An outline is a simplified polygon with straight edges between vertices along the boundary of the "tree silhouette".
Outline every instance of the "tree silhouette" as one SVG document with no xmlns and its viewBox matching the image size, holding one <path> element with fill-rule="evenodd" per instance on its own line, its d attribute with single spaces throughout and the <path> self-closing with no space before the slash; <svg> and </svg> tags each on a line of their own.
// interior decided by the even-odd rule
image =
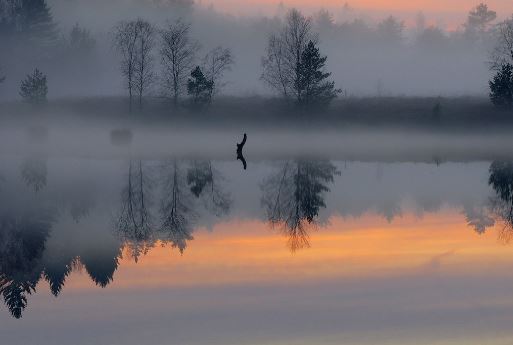
<svg viewBox="0 0 513 345">
<path fill-rule="evenodd" d="M 155 30 L 152 24 L 139 18 L 135 23 L 137 33 L 136 48 L 135 71 L 135 82 L 134 86 L 136 91 L 138 94 L 139 108 L 142 109 L 142 100 L 143 96 L 154 81 L 153 64 L 153 52 L 155 44 Z"/>
<path fill-rule="evenodd" d="M 300 66 L 300 76 L 298 89 L 304 90 L 301 99 L 300 104 L 308 106 L 315 105 L 327 105 L 334 99 L 341 90 L 335 89 L 335 82 L 327 80 L 330 77 L 331 73 L 325 72 L 326 56 L 321 57 L 319 51 L 314 42 L 310 41 L 302 54 Z"/>
<path fill-rule="evenodd" d="M 193 207 L 192 202 L 188 194 L 187 186 L 184 175 L 181 170 L 177 161 L 173 161 L 172 164 L 165 167 L 164 188 L 163 186 L 164 195 L 161 204 L 160 211 L 162 223 L 159 233 L 163 241 L 172 243 L 173 247 L 177 247 L 182 254 L 187 247 L 187 241 L 193 240 L 192 233 L 192 223 L 196 216 Z"/>
<path fill-rule="evenodd" d="M 503 221 L 504 225 L 503 229 L 500 231 L 499 238 L 505 242 L 509 242 L 513 235 L 513 162 L 498 161 L 494 161 L 491 165 L 489 170 L 490 174 L 489 179 L 489 184 L 496 193 L 496 197 L 491 200 L 491 209 L 496 216 Z"/>
<path fill-rule="evenodd" d="M 154 45 L 154 30 L 151 24 L 139 18 L 140 19 L 129 21 L 122 21 L 114 29 L 114 35 L 113 44 L 121 56 L 121 71 L 125 79 L 125 84 L 129 94 L 129 109 L 132 111 L 133 93 L 137 92 L 139 96 L 139 105 L 142 106 L 142 98 L 143 94 L 153 80 L 152 63 L 152 52 Z"/>
<path fill-rule="evenodd" d="M 490 66 L 492 70 L 498 71 L 502 69 L 505 64 L 513 65 L 513 17 L 500 23 L 495 31 L 495 39 L 496 43 L 494 48 L 490 56 Z"/>
<path fill-rule="evenodd" d="M 389 16 L 389 17 L 383 20 L 382 22 L 378 23 L 377 30 L 378 36 L 381 43 L 390 44 L 398 44 L 402 42 L 403 38 L 403 32 L 405 27 L 404 23 L 400 21 L 393 16 Z"/>
<path fill-rule="evenodd" d="M 268 42 L 267 52 L 267 56 L 262 59 L 263 72 L 261 78 L 271 87 L 282 94 L 286 99 L 293 98 L 296 103 L 301 103 L 303 92 L 300 81 L 301 77 L 301 61 L 303 53 L 308 43 L 317 41 L 317 34 L 312 32 L 312 21 L 296 9 L 291 9 L 287 15 L 285 25 L 279 33 L 271 35 Z"/>
<path fill-rule="evenodd" d="M 45 261 L 44 266 L 44 276 L 45 280 L 49 283 L 50 289 L 52 293 L 57 298 L 65 285 L 66 278 L 70 275 L 73 270 L 73 268 L 78 266 L 78 258 L 59 255 L 59 253 L 53 253 L 57 255 L 57 257 L 52 257 L 50 261 Z"/>
<path fill-rule="evenodd" d="M 77 22 L 73 27 L 69 33 L 68 42 L 69 49 L 74 53 L 78 55 L 87 55 L 91 53 L 94 49 L 96 45 L 96 40 L 92 36 L 90 31 L 84 28 L 80 27 Z"/>
<path fill-rule="evenodd" d="M 152 215 L 150 211 L 151 203 L 152 182 L 144 172 L 141 160 L 136 163 L 130 160 L 129 164 L 128 179 L 127 184 L 122 192 L 122 204 L 120 213 L 117 220 L 116 231 L 119 238 L 124 242 L 136 261 L 141 254 L 145 254 L 152 246 L 154 242 L 152 224 Z"/>
<path fill-rule="evenodd" d="M 500 107 L 511 107 L 513 104 L 513 64 L 505 63 L 489 83 L 490 91 L 490 98 L 493 104 Z"/>
<path fill-rule="evenodd" d="M 222 80 L 224 73 L 230 70 L 234 62 L 232 54 L 230 50 L 226 48 L 220 47 L 216 47 L 207 54 L 204 59 L 204 63 L 203 63 L 206 76 L 212 86 L 210 90 L 210 98 L 212 99 L 216 93 L 220 91 L 223 86 Z"/>
<path fill-rule="evenodd" d="M 36 68 L 32 74 L 27 75 L 26 79 L 21 82 L 20 91 L 20 95 L 25 102 L 30 103 L 35 105 L 39 105 L 46 102 L 47 93 L 48 93 L 47 79 L 46 75 L 45 75 Z"/>
<path fill-rule="evenodd" d="M 468 36 L 473 37 L 479 35 L 482 37 L 486 32 L 491 22 L 492 22 L 497 18 L 497 14 L 495 11 L 489 10 L 488 5 L 481 3 L 471 10 L 468 15 L 467 21 L 465 24 L 465 31 Z"/>
<path fill-rule="evenodd" d="M 9 214 L 4 214 L 0 215 L 0 292 L 4 299 L 5 303 L 14 318 L 21 318 L 23 311 L 27 306 L 27 296 L 35 292 L 36 286 L 40 279 L 43 268 L 41 259 L 45 248 L 45 244 L 51 228 L 52 218 L 47 212 L 40 212 L 35 211 L 17 215 Z"/>
<path fill-rule="evenodd" d="M 188 94 L 191 96 L 192 104 L 197 107 L 202 107 L 210 103 L 213 85 L 213 82 L 207 79 L 198 65 L 191 73 L 191 76 L 188 81 L 187 86 Z"/>
<path fill-rule="evenodd" d="M 166 28 L 161 31 L 162 44 L 160 52 L 162 61 L 164 68 L 164 77 L 166 89 L 170 90 L 176 108 L 180 97 L 187 84 L 188 73 L 193 67 L 195 56 L 199 48 L 199 44 L 195 41 L 191 40 L 189 36 L 190 25 L 179 20 L 174 23 L 168 23 Z"/>
<path fill-rule="evenodd" d="M 23 180 L 27 186 L 33 188 L 34 192 L 38 192 L 42 190 L 46 186 L 47 182 L 47 162 L 45 158 L 39 157 L 29 157 L 21 166 L 21 176 Z"/>
<path fill-rule="evenodd" d="M 105 246 L 102 248 L 97 248 L 94 252 L 81 254 L 81 261 L 85 267 L 86 271 L 97 286 L 104 288 L 113 281 L 114 274 L 119 265 L 119 259 L 121 255 L 121 249 L 117 246 Z"/>
<path fill-rule="evenodd" d="M 0 11 L 4 7 L 5 18 L 0 22 L 0 30 L 4 33 L 13 37 L 16 44 L 23 44 L 33 49 L 36 49 L 35 53 L 39 57 L 44 56 L 48 51 L 48 49 L 56 46 L 58 41 L 58 32 L 49 7 L 45 0 L 7 0 L 0 4 Z"/>
<path fill-rule="evenodd" d="M 291 162 L 287 162 L 279 172 L 266 179 L 262 186 L 263 194 L 262 203 L 266 211 L 268 219 L 272 227 L 280 227 L 289 236 L 289 247 L 293 252 L 309 246 L 308 233 L 310 228 L 315 225 L 320 209 L 325 207 L 324 196 L 329 190 L 328 184 L 334 182 L 334 176 L 340 174 L 336 167 L 328 161 L 314 161 L 298 160 Z"/>
<path fill-rule="evenodd" d="M 231 206 L 231 200 L 229 194 L 222 190 L 220 183 L 222 177 L 218 171 L 213 166 L 212 161 L 193 161 L 187 172 L 187 183 L 190 187 L 190 190 L 196 198 L 204 197 L 205 204 L 206 208 L 217 216 L 221 216 L 228 213 Z"/>
</svg>

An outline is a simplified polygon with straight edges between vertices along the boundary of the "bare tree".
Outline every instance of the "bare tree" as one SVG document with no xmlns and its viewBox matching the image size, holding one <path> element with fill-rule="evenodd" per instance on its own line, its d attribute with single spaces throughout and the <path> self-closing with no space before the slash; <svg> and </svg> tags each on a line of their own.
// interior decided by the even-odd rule
<svg viewBox="0 0 513 345">
<path fill-rule="evenodd" d="M 211 98 L 225 85 L 220 82 L 225 72 L 229 71 L 234 63 L 233 57 L 230 49 L 219 46 L 213 49 L 205 56 L 204 61 L 204 68 L 207 79 L 211 82 L 212 86 L 211 90 Z"/>
<path fill-rule="evenodd" d="M 126 87 L 129 93 L 129 109 L 132 110 L 133 93 L 134 89 L 136 75 L 137 47 L 138 31 L 136 27 L 136 22 L 132 21 L 121 21 L 115 28 L 115 34 L 113 42 L 115 47 L 121 55 L 121 71 L 125 79 Z"/>
<path fill-rule="evenodd" d="M 267 56 L 263 60 L 263 72 L 262 79 L 274 88 L 287 97 L 294 97 L 299 104 L 302 100 L 303 92 L 300 85 L 301 71 L 301 59 L 307 44 L 311 41 L 315 43 L 318 41 L 317 34 L 312 32 L 312 21 L 296 9 L 291 9 L 287 15 L 285 26 L 278 35 L 271 35 L 268 43 Z"/>
<path fill-rule="evenodd" d="M 195 41 L 191 40 L 189 36 L 190 24 L 185 23 L 180 20 L 173 23 L 169 23 L 165 29 L 161 31 L 162 44 L 161 51 L 161 56 L 164 69 L 165 79 L 164 79 L 166 88 L 171 92 L 175 106 L 177 105 L 180 97 L 187 84 L 187 79 L 191 69 L 193 68 L 196 54 L 199 49 L 199 44 Z"/>
<path fill-rule="evenodd" d="M 155 46 L 155 30 L 152 24 L 139 18 L 135 23 L 137 32 L 135 70 L 135 89 L 138 93 L 139 101 L 139 107 L 142 108 L 142 99 L 143 95 L 151 84 L 153 82 L 154 76 L 152 68 L 153 66 L 153 50 Z"/>
<path fill-rule="evenodd" d="M 261 79 L 274 89 L 281 93 L 283 97 L 287 99 L 289 96 L 288 88 L 290 83 L 291 76 L 285 65 L 284 45 L 280 38 L 273 34 L 269 37 L 267 51 L 267 56 L 262 59 L 263 72 Z"/>
<path fill-rule="evenodd" d="M 509 19 L 504 21 L 498 25 L 495 35 L 496 43 L 494 48 L 490 56 L 490 66 L 492 70 L 500 70 L 504 64 L 509 64 L 513 65 L 513 17 Z"/>
<path fill-rule="evenodd" d="M 130 111 L 132 110 L 133 94 L 135 91 L 138 95 L 139 101 L 139 106 L 142 107 L 142 97 L 153 80 L 152 62 L 153 64 L 152 52 L 155 45 L 155 29 L 150 23 L 139 18 L 133 21 L 124 21 L 119 23 L 115 28 L 114 45 L 121 55 L 121 70 L 126 80 L 126 86 L 129 92 L 130 104 Z"/>
</svg>

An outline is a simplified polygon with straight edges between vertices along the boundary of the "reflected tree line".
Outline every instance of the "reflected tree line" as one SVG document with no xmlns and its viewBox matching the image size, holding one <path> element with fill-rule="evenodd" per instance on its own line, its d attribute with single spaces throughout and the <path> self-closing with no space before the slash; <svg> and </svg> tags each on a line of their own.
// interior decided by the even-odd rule
<svg viewBox="0 0 513 345">
<path fill-rule="evenodd" d="M 230 194 L 225 191 L 222 186 L 223 177 L 213 166 L 212 161 L 194 161 L 188 164 L 176 160 L 160 163 L 156 166 L 147 165 L 140 161 L 130 161 L 126 184 L 122 192 L 121 209 L 115 225 L 117 234 L 124 244 L 130 255 L 137 261 L 140 256 L 146 254 L 156 243 L 169 244 L 183 253 L 187 246 L 187 242 L 193 240 L 192 232 L 196 221 L 199 217 L 198 210 L 201 206 L 210 213 L 218 217 L 228 214 L 232 203 Z"/>
<path fill-rule="evenodd" d="M 85 270 L 97 286 L 104 288 L 112 281 L 124 252 L 136 261 L 158 243 L 169 244 L 183 253 L 187 246 L 187 242 L 193 239 L 192 233 L 200 205 L 215 216 L 222 216 L 229 212 L 231 205 L 231 197 L 222 187 L 223 176 L 218 172 L 210 161 L 195 161 L 187 164 L 176 160 L 156 165 L 148 164 L 140 160 L 128 162 L 126 178 L 120 197 L 120 205 L 113 227 L 113 232 L 117 241 L 113 243 L 95 243 L 94 250 L 81 250 L 69 253 L 65 251 L 48 253 L 47 248 L 52 229 L 64 210 L 43 198 L 41 194 L 47 185 L 47 159 L 30 157 L 22 162 L 19 171 L 20 179 L 36 197 L 37 203 L 9 206 L 2 203 L 0 209 L 0 293 L 13 317 L 20 318 L 27 305 L 29 296 L 36 291 L 36 286 L 42 278 L 47 281 L 54 296 L 59 296 L 71 271 Z M 66 202 L 66 210 L 75 222 L 79 222 L 88 215 L 95 202 L 81 197 Z M 6 200 L 7 195 L 2 195 L 2 179 L 0 183 L 0 198 Z"/>
<path fill-rule="evenodd" d="M 7 207 L 3 205 L 0 209 L 0 292 L 8 309 L 14 318 L 20 318 L 27 305 L 29 296 L 36 291 L 37 284 L 42 279 L 48 282 L 52 294 L 57 297 L 62 291 L 67 278 L 72 272 L 85 270 L 95 284 L 103 288 L 110 284 L 124 254 L 136 261 L 157 244 L 168 245 L 183 253 L 193 238 L 193 231 L 201 217 L 201 210 L 218 217 L 228 214 L 232 205 L 231 195 L 224 188 L 224 177 L 209 160 L 185 162 L 180 160 L 171 160 L 164 162 L 147 162 L 140 160 L 130 160 L 127 164 L 121 192 L 119 198 L 120 202 L 112 228 L 117 242 L 110 244 L 96 243 L 94 251 L 48 253 L 47 246 L 53 227 L 62 213 L 59 208 L 44 202 L 24 207 Z M 286 236 L 291 252 L 310 247 L 310 234 L 320 226 L 319 214 L 326 206 L 326 198 L 335 179 L 341 173 L 331 161 L 297 159 L 280 163 L 261 183 L 261 203 L 270 226 Z M 499 235 L 504 242 L 509 242 L 513 235 L 513 162 L 494 161 L 489 168 L 489 183 L 494 194 L 486 206 L 464 208 L 469 225 L 481 233 L 497 222 L 504 223 Z M 19 170 L 20 178 L 34 195 L 40 195 L 47 184 L 47 164 L 45 159 L 29 157 L 22 163 Z M 77 223 L 88 216 L 95 202 L 86 198 L 78 199 L 67 203 L 68 211 L 72 218 Z M 6 178 L 0 178 L 0 198 L 6 183 Z"/>
</svg>

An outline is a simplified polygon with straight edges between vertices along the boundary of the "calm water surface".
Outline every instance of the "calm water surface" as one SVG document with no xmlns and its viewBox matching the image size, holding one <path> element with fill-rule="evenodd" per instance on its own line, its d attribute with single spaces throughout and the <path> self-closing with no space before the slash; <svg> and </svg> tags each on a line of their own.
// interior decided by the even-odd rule
<svg viewBox="0 0 513 345">
<path fill-rule="evenodd" d="M 5 154 L 0 165 L 0 288 L 3 305 L 0 309 L 0 344 L 210 344 L 513 344 L 513 246 L 509 244 L 513 231 L 513 163 L 498 161 L 459 163 L 395 163 L 300 159 L 248 161 L 247 171 L 238 160 L 103 158 Z"/>
</svg>

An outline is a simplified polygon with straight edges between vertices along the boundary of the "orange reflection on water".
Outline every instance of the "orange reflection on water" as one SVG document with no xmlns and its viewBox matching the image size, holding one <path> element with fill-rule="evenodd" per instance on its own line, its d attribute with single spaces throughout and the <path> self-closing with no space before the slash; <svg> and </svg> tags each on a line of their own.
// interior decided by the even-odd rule
<svg viewBox="0 0 513 345">
<path fill-rule="evenodd" d="M 278 230 L 272 230 L 267 223 L 258 221 L 234 221 L 218 224 L 210 231 L 203 229 L 197 230 L 183 255 L 177 250 L 168 246 L 156 246 L 136 262 L 125 251 L 112 284 L 107 288 L 154 288 L 180 286 L 206 286 L 248 284 L 287 284 L 293 282 L 342 278 L 347 279 L 358 279 L 382 276 L 417 274 L 421 272 L 445 274 L 469 274 L 513 264 L 513 248 L 497 241 L 498 228 L 492 228 L 482 235 L 477 234 L 466 223 L 464 216 L 454 211 L 445 211 L 418 218 L 412 215 L 404 216 L 389 223 L 379 217 L 370 215 L 355 219 L 331 218 L 329 224 L 310 233 L 310 247 L 291 253 L 287 245 L 286 234 Z M 71 278 L 68 283 L 71 288 L 88 288 L 93 286 L 85 273 Z"/>
</svg>

